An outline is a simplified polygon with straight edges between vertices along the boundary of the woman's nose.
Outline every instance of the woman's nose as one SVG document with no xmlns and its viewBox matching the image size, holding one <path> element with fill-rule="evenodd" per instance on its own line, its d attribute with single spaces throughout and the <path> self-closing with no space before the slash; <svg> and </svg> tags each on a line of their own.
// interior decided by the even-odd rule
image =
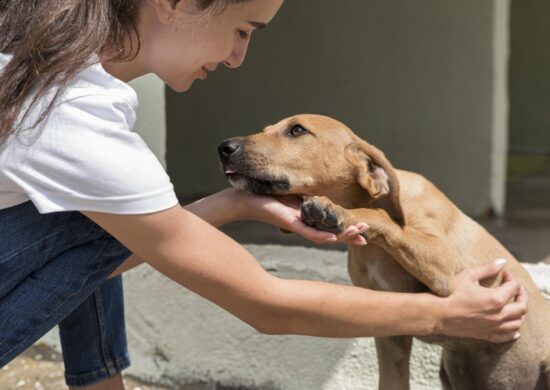
<svg viewBox="0 0 550 390">
<path fill-rule="evenodd" d="M 234 48 L 230 55 L 225 59 L 224 63 L 227 67 L 233 69 L 237 68 L 241 66 L 245 59 L 248 47 L 249 41 L 247 40 L 241 44 L 237 44 Z"/>
</svg>

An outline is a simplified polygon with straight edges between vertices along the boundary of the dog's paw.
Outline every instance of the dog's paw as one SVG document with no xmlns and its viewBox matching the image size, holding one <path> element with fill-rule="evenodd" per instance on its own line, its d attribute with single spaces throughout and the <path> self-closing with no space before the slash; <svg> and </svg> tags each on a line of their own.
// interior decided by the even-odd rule
<svg viewBox="0 0 550 390">
<path fill-rule="evenodd" d="M 343 216 L 344 212 L 343 208 L 332 203 L 328 198 L 324 197 L 314 196 L 316 197 L 306 198 L 301 205 L 301 218 L 304 223 L 318 230 L 325 231 L 337 234 L 341 233 L 345 230 Z"/>
</svg>

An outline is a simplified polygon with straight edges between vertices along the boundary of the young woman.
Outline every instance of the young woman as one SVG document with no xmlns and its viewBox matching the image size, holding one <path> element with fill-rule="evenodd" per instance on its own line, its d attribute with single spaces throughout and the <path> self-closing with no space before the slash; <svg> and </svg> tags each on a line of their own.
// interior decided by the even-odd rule
<svg viewBox="0 0 550 390">
<path fill-rule="evenodd" d="M 307 281 L 282 280 L 265 272 L 245 249 L 215 228 L 227 222 L 246 219 L 263 221 L 291 230 L 319 243 L 340 241 L 362 245 L 366 223 L 349 229 L 338 237 L 311 229 L 301 222 L 297 206 L 289 201 L 250 195 L 230 188 L 185 207 L 179 206 L 168 176 L 139 136 L 131 130 L 135 121 L 136 93 L 125 83 L 146 73 L 155 73 L 176 91 L 185 92 L 196 79 L 203 79 L 220 64 L 235 69 L 243 63 L 252 33 L 270 23 L 284 0 L 73 0 L 39 1 L 8 0 L 0 3 L 0 244 L 0 367 L 7 363 L 55 325 L 59 323 L 68 385 L 93 389 L 123 388 L 119 372 L 129 365 L 124 329 L 121 279 L 117 274 L 143 261 L 266 334 L 299 334 L 328 337 L 354 337 L 441 333 L 501 342 L 517 338 L 527 302 L 524 290 L 508 273 L 504 285 L 491 290 L 480 287 L 478 280 L 495 275 L 503 267 L 499 262 L 463 272 L 451 297 L 441 298 L 428 294 L 383 293 L 355 287 Z"/>
</svg>

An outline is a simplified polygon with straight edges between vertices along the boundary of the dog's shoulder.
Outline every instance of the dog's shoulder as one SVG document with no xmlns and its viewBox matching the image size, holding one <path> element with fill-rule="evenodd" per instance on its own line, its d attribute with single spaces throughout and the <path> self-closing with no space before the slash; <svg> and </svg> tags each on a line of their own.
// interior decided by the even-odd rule
<svg viewBox="0 0 550 390">
<path fill-rule="evenodd" d="M 462 214 L 453 202 L 427 178 L 420 174 L 408 171 L 397 170 L 400 186 L 400 201 L 407 221 L 411 224 L 432 231 L 447 232 L 457 221 L 461 219 Z"/>
</svg>

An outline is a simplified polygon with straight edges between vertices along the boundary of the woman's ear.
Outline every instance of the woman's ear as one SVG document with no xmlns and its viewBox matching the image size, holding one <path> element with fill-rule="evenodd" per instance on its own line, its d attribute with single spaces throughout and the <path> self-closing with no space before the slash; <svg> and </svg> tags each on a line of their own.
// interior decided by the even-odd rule
<svg viewBox="0 0 550 390">
<path fill-rule="evenodd" d="M 360 143 L 353 143 L 346 146 L 345 151 L 345 156 L 348 162 L 355 168 L 357 183 L 368 192 L 369 196 L 384 208 L 392 218 L 402 225 L 405 223 L 404 215 L 401 207 L 399 195 L 399 182 L 395 170 L 380 150 L 369 144 L 361 140 Z"/>
<path fill-rule="evenodd" d="M 159 21 L 163 24 L 168 25 L 172 23 L 175 18 L 176 8 L 179 1 L 171 0 L 148 0 L 148 1 L 154 9 L 156 15 Z"/>
</svg>

